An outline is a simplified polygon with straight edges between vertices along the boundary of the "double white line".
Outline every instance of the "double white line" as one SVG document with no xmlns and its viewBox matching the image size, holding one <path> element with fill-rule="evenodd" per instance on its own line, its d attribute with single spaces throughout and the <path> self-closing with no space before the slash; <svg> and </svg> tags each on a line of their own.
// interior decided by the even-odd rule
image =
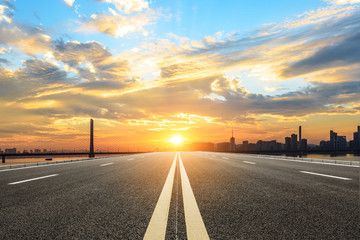
<svg viewBox="0 0 360 240">
<path fill-rule="evenodd" d="M 184 209 L 187 235 L 187 239 L 191 240 L 195 239 L 204 240 L 210 239 L 208 235 L 202 218 L 186 172 L 180 155 L 181 154 L 177 153 L 174 159 L 168 175 L 161 193 L 147 229 L 143 240 L 156 240 L 165 239 L 168 216 L 170 205 L 173 185 L 175 173 L 177 157 L 179 160 L 182 188 Z"/>
</svg>

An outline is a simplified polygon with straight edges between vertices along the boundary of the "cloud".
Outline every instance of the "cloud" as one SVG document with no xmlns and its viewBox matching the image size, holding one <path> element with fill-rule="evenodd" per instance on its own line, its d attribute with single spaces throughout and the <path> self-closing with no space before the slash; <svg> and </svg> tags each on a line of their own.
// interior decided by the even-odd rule
<svg viewBox="0 0 360 240">
<path fill-rule="evenodd" d="M 85 82 L 77 85 L 77 87 L 79 87 L 83 89 L 84 90 L 112 90 L 110 91 L 116 90 L 114 91 L 124 88 L 125 85 L 123 83 L 116 81 L 93 81 L 91 82 Z"/>
<path fill-rule="evenodd" d="M 83 43 L 72 41 L 62 42 L 64 41 L 58 41 L 53 44 L 55 59 L 64 63 L 71 69 L 75 69 L 75 72 L 78 73 L 81 78 L 88 81 L 119 81 L 126 85 L 125 82 L 131 78 L 129 75 L 130 69 L 128 65 L 128 61 L 120 57 L 113 56 L 103 45 L 95 41 Z"/>
<path fill-rule="evenodd" d="M 68 78 L 67 73 L 59 68 L 57 65 L 38 59 L 29 59 L 23 62 L 23 68 L 14 71 L 10 71 L 6 69 L 0 69 L 0 99 L 5 99 L 9 101 L 14 101 L 25 98 L 31 98 L 36 95 L 42 92 L 52 90 L 54 91 L 67 85 L 75 84 L 77 80 L 73 78 Z"/>
<path fill-rule="evenodd" d="M 11 16 L 12 18 L 13 13 L 12 9 L 7 6 L 1 5 L 0 6 L 0 22 L 4 22 L 11 23 L 12 21 Z"/>
<path fill-rule="evenodd" d="M 49 50 L 49 44 L 51 41 L 51 37 L 44 33 L 43 29 L 36 27 L 32 27 L 24 25 L 4 24 L 0 24 L 0 44 L 8 45 L 13 46 L 21 50 L 27 54 L 33 54 L 42 53 Z"/>
<path fill-rule="evenodd" d="M 148 8 L 148 2 L 143 0 L 99 0 L 97 1 L 103 2 L 110 3 L 114 5 L 118 11 L 123 12 L 127 14 L 129 14 L 133 12 L 140 12 Z"/>
<path fill-rule="evenodd" d="M 139 14 L 131 16 L 115 15 L 109 15 L 106 13 L 101 13 L 97 14 L 92 14 L 91 18 L 87 19 L 84 23 L 80 28 L 80 30 L 91 31 L 95 31 L 99 32 L 115 37 L 122 37 L 130 33 L 135 32 L 144 32 L 144 26 L 151 24 L 151 19 L 149 14 Z"/>
<path fill-rule="evenodd" d="M 360 38 L 360 34 L 356 34 L 352 36 L 347 38 L 341 42 L 333 45 L 327 46 L 319 50 L 313 55 L 307 58 L 301 60 L 293 64 L 288 68 L 283 71 L 283 77 L 293 77 L 298 75 L 302 75 L 325 69 L 337 67 L 346 66 L 356 63 L 360 63 L 360 50 L 359 46 Z"/>
<path fill-rule="evenodd" d="M 0 64 L 10 65 L 10 61 L 6 60 L 8 59 L 0 58 Z"/>
<path fill-rule="evenodd" d="M 327 2 L 331 4 L 339 5 L 354 4 L 360 3 L 360 0 L 325 0 L 325 2 Z"/>
<path fill-rule="evenodd" d="M 76 0 L 64 0 L 66 4 L 70 7 L 72 7 L 72 6 L 75 1 Z"/>
<path fill-rule="evenodd" d="M 23 62 L 25 67 L 15 72 L 15 77 L 24 79 L 28 79 L 28 81 L 36 81 L 42 86 L 45 84 L 60 82 L 61 82 L 66 79 L 67 75 L 65 71 L 59 69 L 59 67 L 51 63 L 42 60 L 36 59 L 29 59 Z"/>
</svg>

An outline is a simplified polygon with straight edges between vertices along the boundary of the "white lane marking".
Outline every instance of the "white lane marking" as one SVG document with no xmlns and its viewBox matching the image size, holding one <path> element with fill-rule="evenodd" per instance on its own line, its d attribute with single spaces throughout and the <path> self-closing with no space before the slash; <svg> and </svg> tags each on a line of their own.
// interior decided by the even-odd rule
<svg viewBox="0 0 360 240">
<path fill-rule="evenodd" d="M 210 239 L 209 237 L 199 209 L 194 195 L 187 175 L 181 158 L 180 153 L 178 153 L 180 168 L 183 197 L 183 200 L 185 216 L 187 239 L 193 240 L 202 239 L 200 240 Z"/>
<path fill-rule="evenodd" d="M 56 176 L 60 175 L 58 174 L 51 174 L 53 175 L 49 175 L 35 178 L 25 180 L 9 183 L 7 184 L 9 185 L 13 185 L 23 183 L 37 180 Z"/>
<path fill-rule="evenodd" d="M 115 163 L 106 163 L 104 164 L 99 165 L 102 166 L 100 167 L 111 165 Z"/>
<path fill-rule="evenodd" d="M 130 159 L 126 159 L 129 161 L 134 160 L 134 158 L 128 158 Z"/>
<path fill-rule="evenodd" d="M 252 156 L 246 155 L 246 157 L 259 158 L 271 159 L 272 160 L 281 161 L 298 162 L 303 163 L 318 164 L 329 165 L 336 166 L 353 167 L 359 168 L 360 167 L 359 165 L 355 165 L 337 164 L 333 163 L 319 162 L 313 162 L 301 160 L 289 159 L 283 159 L 270 157 L 258 156 Z"/>
<path fill-rule="evenodd" d="M 230 158 L 224 157 L 221 158 L 225 159 L 229 159 Z"/>
<path fill-rule="evenodd" d="M 314 175 L 326 177 L 338 179 L 345 180 L 353 180 L 349 178 L 342 177 L 331 175 L 324 174 L 312 172 L 304 171 L 299 171 L 302 173 Z"/>
<path fill-rule="evenodd" d="M 65 162 L 59 161 L 58 161 L 59 163 L 44 164 L 44 162 L 40 162 L 39 161 L 40 165 L 29 166 L 23 167 L 15 167 L 19 165 L 23 165 L 25 164 L 12 165 L 14 168 L 1 169 L 0 172 L 4 172 L 11 171 L 28 169 L 41 167 L 45 167 L 62 165 L 78 163 L 85 163 L 91 161 L 89 162 L 96 160 L 107 160 L 107 158 L 112 158 L 110 157 L 103 157 L 101 158 L 95 158 L 91 160 L 85 159 L 86 160 L 79 159 L 69 160 L 65 160 Z M 118 158 L 123 158 L 127 156 L 125 156 L 112 156 Z M 29 165 L 31 164 L 35 164 L 33 163 L 29 163 Z M 57 162 L 56 160 L 55 162 Z"/>
<path fill-rule="evenodd" d="M 166 231 L 167 224 L 169 211 L 171 198 L 174 179 L 175 174 L 176 162 L 177 154 L 176 154 L 169 172 L 161 193 L 150 221 L 143 239 L 146 240 L 150 239 L 156 240 L 165 239 Z"/>
<path fill-rule="evenodd" d="M 247 161 L 243 161 L 244 163 L 251 164 L 255 164 L 257 163 Z"/>
</svg>

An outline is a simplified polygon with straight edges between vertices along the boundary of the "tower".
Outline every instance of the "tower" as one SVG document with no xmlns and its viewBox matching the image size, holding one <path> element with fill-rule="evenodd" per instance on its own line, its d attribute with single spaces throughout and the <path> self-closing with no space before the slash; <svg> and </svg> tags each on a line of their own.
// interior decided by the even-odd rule
<svg viewBox="0 0 360 240">
<path fill-rule="evenodd" d="M 94 124 L 94 120 L 92 119 L 90 119 L 90 145 L 89 158 L 91 158 L 95 157 L 94 150 L 94 130 L 93 132 Z"/>
<path fill-rule="evenodd" d="M 302 131 L 301 124 L 299 127 L 299 142 L 301 142 L 302 138 L 302 134 L 301 136 Z"/>
</svg>

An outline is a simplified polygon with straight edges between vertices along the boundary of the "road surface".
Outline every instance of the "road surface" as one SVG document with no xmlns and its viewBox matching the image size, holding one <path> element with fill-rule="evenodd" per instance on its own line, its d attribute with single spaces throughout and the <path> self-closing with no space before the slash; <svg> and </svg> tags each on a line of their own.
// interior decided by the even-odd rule
<svg viewBox="0 0 360 240">
<path fill-rule="evenodd" d="M 194 152 L 163 152 L 111 157 L 96 160 L 9 170 L 0 170 L 0 239 L 359 239 L 359 167 L 280 160 L 228 153 Z"/>
</svg>

